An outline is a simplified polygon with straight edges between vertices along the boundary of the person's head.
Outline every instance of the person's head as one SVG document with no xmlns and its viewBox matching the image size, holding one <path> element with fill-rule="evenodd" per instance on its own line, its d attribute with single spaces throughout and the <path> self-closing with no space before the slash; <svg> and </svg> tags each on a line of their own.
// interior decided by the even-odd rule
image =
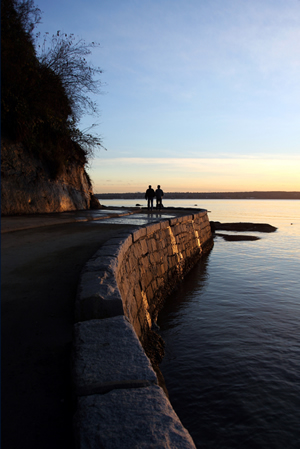
<svg viewBox="0 0 300 449">
<path fill-rule="evenodd" d="M 160 188 L 160 185 L 156 186 L 159 188 Z"/>
<path fill-rule="evenodd" d="M 149 188 L 151 188 L 151 185 L 149 185 Z"/>
</svg>

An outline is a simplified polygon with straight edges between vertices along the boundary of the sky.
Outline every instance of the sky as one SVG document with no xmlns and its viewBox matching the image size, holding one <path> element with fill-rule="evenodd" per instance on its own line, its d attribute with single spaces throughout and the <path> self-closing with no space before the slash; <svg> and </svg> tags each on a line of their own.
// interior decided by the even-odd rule
<svg viewBox="0 0 300 449">
<path fill-rule="evenodd" d="M 94 158 L 90 161 L 88 171 L 92 179 L 95 193 L 144 192 L 150 183 L 154 188 L 159 183 L 165 192 L 216 192 L 272 190 L 300 191 L 300 0 L 38 0 L 35 4 L 42 10 L 42 23 L 36 29 L 42 33 L 54 34 L 59 30 L 68 34 L 72 33 L 88 42 L 101 43 L 88 59 L 90 63 L 102 69 L 102 94 L 92 98 L 97 102 L 101 115 L 97 117 L 86 116 L 82 118 L 81 129 L 98 122 L 96 131 L 102 138 L 104 149 L 96 150 Z"/>
</svg>

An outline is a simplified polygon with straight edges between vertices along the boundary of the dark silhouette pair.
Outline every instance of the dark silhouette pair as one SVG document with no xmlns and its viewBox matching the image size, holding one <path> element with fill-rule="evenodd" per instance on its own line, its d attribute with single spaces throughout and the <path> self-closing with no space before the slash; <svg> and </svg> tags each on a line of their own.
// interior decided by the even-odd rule
<svg viewBox="0 0 300 449">
<path fill-rule="evenodd" d="M 153 210 L 153 202 L 155 196 L 156 198 L 156 209 L 161 210 L 162 206 L 163 208 L 162 202 L 162 198 L 164 195 L 163 191 L 160 187 L 160 185 L 158 185 L 156 191 L 149 185 L 149 187 L 146 191 L 145 195 L 145 199 L 146 199 L 148 203 L 147 204 L 148 210 Z"/>
</svg>

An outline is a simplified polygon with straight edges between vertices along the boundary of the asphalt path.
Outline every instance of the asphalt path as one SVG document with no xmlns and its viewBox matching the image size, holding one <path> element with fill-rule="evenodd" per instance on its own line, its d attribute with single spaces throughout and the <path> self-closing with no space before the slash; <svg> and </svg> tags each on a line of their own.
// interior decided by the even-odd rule
<svg viewBox="0 0 300 449">
<path fill-rule="evenodd" d="M 70 354 L 72 338 L 74 304 L 80 272 L 84 264 L 108 239 L 125 230 L 129 230 L 135 227 L 130 221 L 123 223 L 119 221 L 112 223 L 108 221 L 101 223 L 86 222 L 80 223 L 66 223 L 2 234 L 1 261 L 1 298 L 2 376 L 1 380 L 2 392 L 2 448 L 7 449 L 26 448 L 35 449 L 74 448 L 72 434 L 72 418 L 74 405 L 72 401 L 70 379 Z"/>
<path fill-rule="evenodd" d="M 187 214 L 188 209 L 151 212 L 136 210 L 117 210 L 85 211 L 27 216 L 2 217 L 1 222 L 1 432 L 1 447 L 8 449 L 24 448 L 33 449 L 74 449 L 72 422 L 75 406 L 72 396 L 70 365 L 70 360 L 74 319 L 74 306 L 79 277 L 83 266 L 106 241 L 121 233 L 152 222 Z"/>
</svg>

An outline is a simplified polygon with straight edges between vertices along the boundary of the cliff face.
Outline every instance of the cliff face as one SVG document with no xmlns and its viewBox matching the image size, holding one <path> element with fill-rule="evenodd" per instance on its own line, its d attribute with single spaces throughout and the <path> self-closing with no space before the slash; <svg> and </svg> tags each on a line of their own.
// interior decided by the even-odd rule
<svg viewBox="0 0 300 449">
<path fill-rule="evenodd" d="M 8 215 L 55 212 L 89 209 L 92 208 L 101 208 L 100 204 L 93 195 L 92 186 L 84 167 L 77 164 L 71 164 L 60 173 L 55 180 L 50 178 L 48 169 L 44 163 L 27 152 L 21 144 L 11 144 L 6 142 L 2 142 L 1 149 L 1 215 Z"/>
</svg>

